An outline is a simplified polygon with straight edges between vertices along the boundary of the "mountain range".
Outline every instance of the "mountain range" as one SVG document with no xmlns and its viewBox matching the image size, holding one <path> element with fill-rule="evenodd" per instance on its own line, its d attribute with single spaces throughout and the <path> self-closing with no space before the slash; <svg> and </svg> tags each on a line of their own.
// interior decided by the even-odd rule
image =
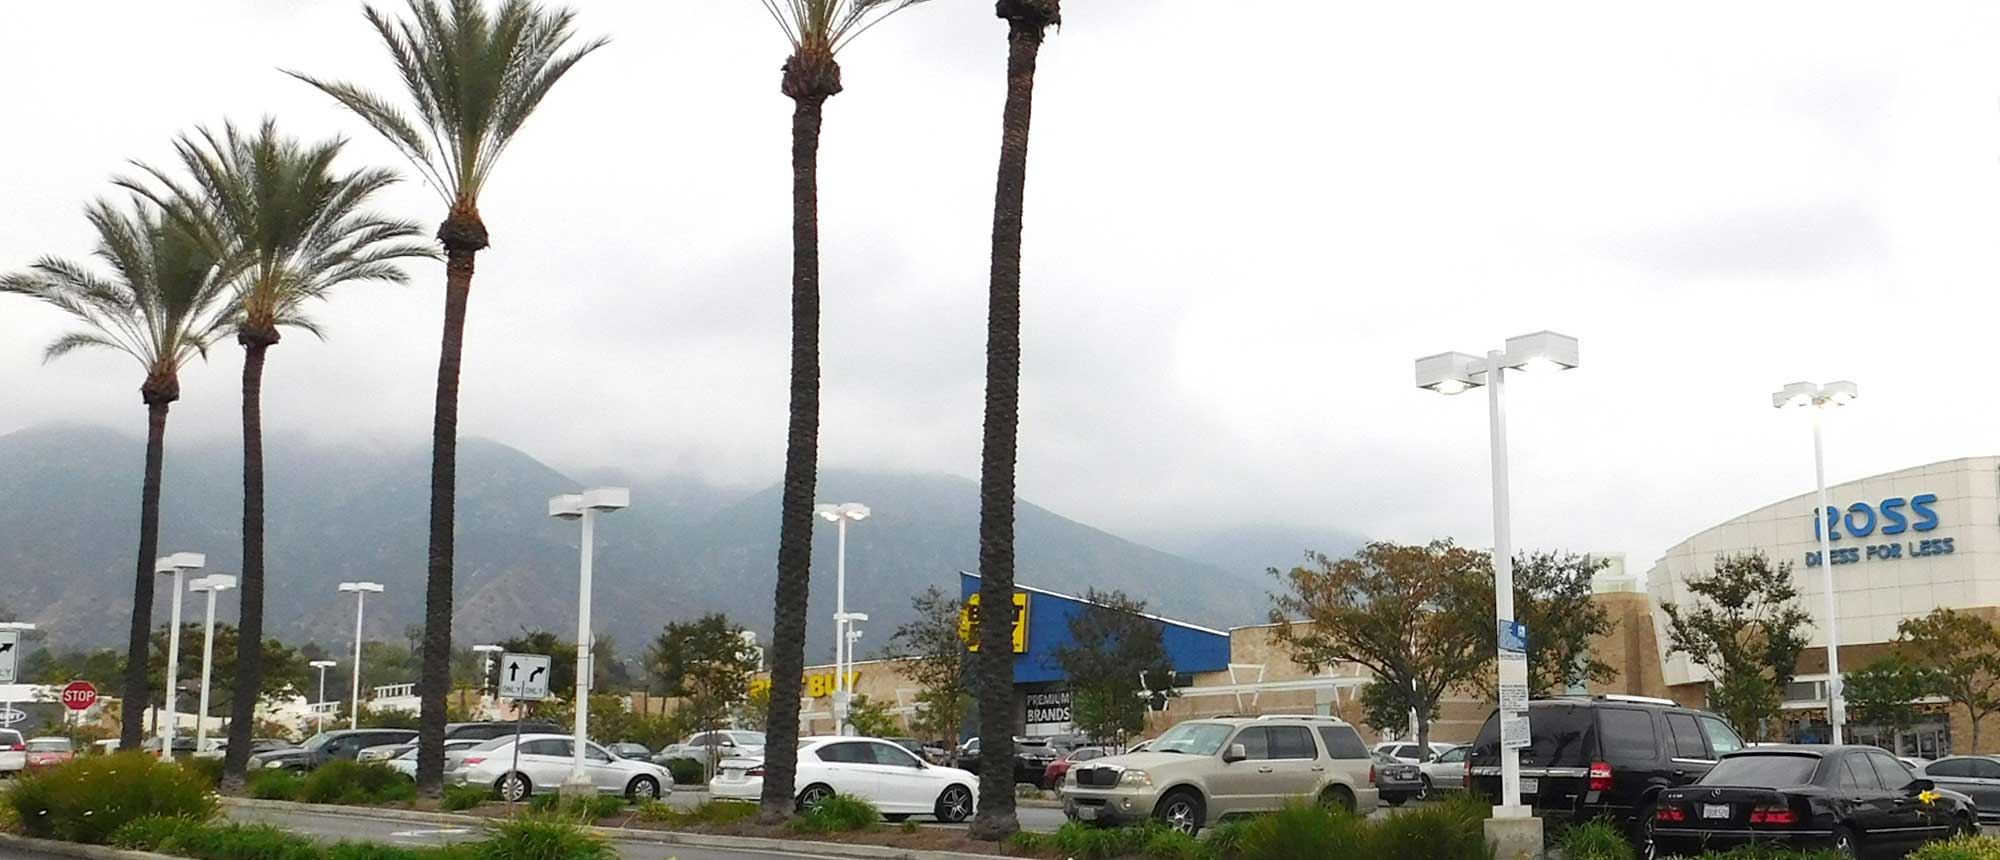
<svg viewBox="0 0 2000 860">
<path fill-rule="evenodd" d="M 319 443 L 291 437 L 267 440 L 267 631 L 289 642 L 345 643 L 351 639 L 354 604 L 335 589 L 342 580 L 373 580 L 387 589 L 366 607 L 367 637 L 401 639 L 407 627 L 423 623 L 429 450 L 419 446 Z M 143 442 L 95 425 L 47 425 L 0 437 L 0 605 L 41 626 L 49 642 L 68 648 L 122 644 L 129 617 Z M 719 611 L 769 637 L 780 488 L 728 491 L 687 477 L 635 477 L 592 472 L 591 482 L 631 485 L 632 507 L 598 519 L 593 628 L 615 637 L 624 656 L 637 656 L 664 623 Z M 469 437 L 460 444 L 454 639 L 461 644 L 494 641 L 528 629 L 575 631 L 579 528 L 546 516 L 546 499 L 584 485 L 515 448 Z M 1163 615 L 1219 628 L 1261 622 L 1268 607 L 1266 567 L 1292 565 L 1308 544 L 1294 531 L 1254 529 L 1199 538 L 1182 549 L 1200 559 L 1155 550 L 1022 501 L 1017 503 L 1017 581 L 1055 591 L 1124 590 Z M 871 652 L 912 615 L 908 599 L 929 585 L 956 592 L 958 570 L 977 570 L 977 483 L 951 475 L 828 470 L 819 476 L 820 499 L 865 501 L 874 515 L 848 530 L 849 609 L 871 614 L 861 651 Z M 237 445 L 211 439 L 167 446 L 160 552 L 206 552 L 210 573 L 240 569 L 241 455 Z M 808 659 L 830 659 L 835 543 L 833 528 L 823 522 L 814 536 Z M 1357 541 L 1329 534 L 1313 547 L 1340 552 Z M 236 602 L 226 593 L 218 616 L 233 622 Z M 164 581 L 155 616 L 167 617 Z"/>
</svg>

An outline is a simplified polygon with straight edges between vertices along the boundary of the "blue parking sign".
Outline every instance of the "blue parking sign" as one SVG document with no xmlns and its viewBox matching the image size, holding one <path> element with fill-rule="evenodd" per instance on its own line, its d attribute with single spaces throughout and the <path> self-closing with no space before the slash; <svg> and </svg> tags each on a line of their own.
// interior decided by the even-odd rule
<svg viewBox="0 0 2000 860">
<path fill-rule="evenodd" d="M 1501 620 L 1497 622 L 1498 638 L 1498 648 L 1502 652 L 1525 653 L 1528 633 L 1526 624 L 1516 621 Z"/>
</svg>

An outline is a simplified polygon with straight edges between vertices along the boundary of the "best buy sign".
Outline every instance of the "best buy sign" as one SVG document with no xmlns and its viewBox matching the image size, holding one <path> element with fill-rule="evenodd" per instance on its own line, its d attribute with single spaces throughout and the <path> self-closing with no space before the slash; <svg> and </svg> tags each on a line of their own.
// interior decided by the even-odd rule
<svg viewBox="0 0 2000 860">
<path fill-rule="evenodd" d="M 1016 654 L 1026 654 L 1029 595 L 1024 592 L 1016 592 L 1011 595 L 1015 613 L 1012 628 L 1012 651 Z M 959 633 L 961 640 L 966 642 L 969 650 L 975 653 L 979 651 L 976 629 L 980 615 L 980 594 L 974 593 L 967 598 L 960 614 Z"/>
</svg>

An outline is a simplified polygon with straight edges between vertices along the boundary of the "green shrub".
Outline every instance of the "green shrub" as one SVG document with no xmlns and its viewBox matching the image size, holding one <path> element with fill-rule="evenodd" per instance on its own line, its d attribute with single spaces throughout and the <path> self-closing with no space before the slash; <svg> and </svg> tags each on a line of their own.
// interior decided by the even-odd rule
<svg viewBox="0 0 2000 860">
<path fill-rule="evenodd" d="M 338 759 L 320 766 L 305 777 L 298 796 L 303 802 L 324 804 L 363 805 L 411 801 L 416 795 L 414 782 L 385 764 Z"/>
<path fill-rule="evenodd" d="M 796 832 L 807 833 L 839 833 L 872 830 L 879 828 L 880 814 L 878 808 L 868 801 L 848 795 L 836 794 L 788 821 L 788 827 Z"/>
<path fill-rule="evenodd" d="M 191 818 L 158 816 L 149 816 L 129 821 L 111 835 L 108 844 L 121 848 L 145 851 L 160 851 L 183 834 L 207 826 L 202 822 Z"/>
<path fill-rule="evenodd" d="M 176 764 L 196 774 L 212 789 L 219 786 L 222 777 L 223 759 L 219 757 L 194 757 L 190 756 L 177 759 Z"/>
<path fill-rule="evenodd" d="M 1840 855 L 1830 850 L 1824 849 L 1801 852 L 1770 843 L 1753 843 L 1737 847 L 1725 852 L 1706 852 L 1700 856 L 1701 860 L 1844 860 Z"/>
<path fill-rule="evenodd" d="M 587 797 L 572 798 L 561 804 L 562 813 L 587 822 L 591 822 L 620 814 L 625 810 L 627 804 L 623 798 L 618 796 L 601 794 Z"/>
<path fill-rule="evenodd" d="M 1486 860 L 1489 856 L 1484 834 L 1484 821 L 1490 813 L 1490 807 L 1461 793 L 1442 802 L 1415 808 L 1379 821 L 1367 822 L 1365 830 L 1375 856 L 1387 858 L 1400 856 L 1421 857 L 1430 860 Z M 1572 860 L 1586 860 L 1572 855 Z M 1600 860 L 1621 860 L 1608 857 Z M 1630 860 L 1629 853 L 1622 860 Z"/>
<path fill-rule="evenodd" d="M 1251 819 L 1239 835 L 1233 857 L 1261 860 L 1316 860 L 1329 857 L 1368 857 L 1372 847 L 1366 822 L 1350 814 L 1309 801 L 1291 803 L 1277 812 Z"/>
<path fill-rule="evenodd" d="M 674 827 L 684 827 L 702 825 L 727 825 L 755 818 L 759 805 L 750 802 L 718 800 L 704 803 L 692 809 L 680 809 L 659 801 L 648 801 L 640 806 L 637 815 L 643 821 L 664 823 Z"/>
<path fill-rule="evenodd" d="M 327 847 L 323 854 L 324 860 L 476 860 L 476 849 L 471 845 L 458 844 L 445 846 L 416 848 L 361 842 L 344 842 Z"/>
<path fill-rule="evenodd" d="M 707 774 L 703 763 L 695 759 L 678 757 L 667 760 L 666 766 L 676 786 L 698 786 L 707 784 Z"/>
<path fill-rule="evenodd" d="M 561 800 L 559 795 L 552 793 L 531 795 L 527 802 L 530 811 L 536 813 L 554 813 L 559 807 Z"/>
<path fill-rule="evenodd" d="M 257 799 L 288 801 L 297 800 L 301 793 L 304 777 L 296 773 L 284 770 L 260 770 L 250 774 L 247 780 L 246 789 L 250 797 Z"/>
<path fill-rule="evenodd" d="M 1162 827 L 1155 830 L 1146 836 L 1143 853 L 1149 860 L 1206 860 L 1210 857 L 1209 848 L 1193 837 L 1175 830 Z"/>
<path fill-rule="evenodd" d="M 1010 846 L 1019 851 L 1032 853 L 1053 851 L 1075 860 L 1104 860 L 1140 855 L 1168 860 L 1205 860 L 1210 856 L 1197 841 L 1150 821 L 1135 826 L 1104 828 L 1072 820 L 1051 834 L 1016 833 L 1010 840 Z"/>
<path fill-rule="evenodd" d="M 605 840 L 584 830 L 572 821 L 556 818 L 530 816 L 511 819 L 501 823 L 492 837 L 474 845 L 474 856 L 479 860 L 616 860 L 616 852 Z"/>
<path fill-rule="evenodd" d="M 160 853 L 197 858 L 201 860 L 320 860 L 325 848 L 309 838 L 268 825 L 229 824 L 225 825 L 197 824 L 187 828 L 170 832 L 152 849 Z"/>
<path fill-rule="evenodd" d="M 1219 857 L 1231 857 L 1240 856 L 1239 847 L 1244 834 L 1252 824 L 1252 819 L 1234 818 L 1217 823 L 1207 831 L 1206 843 L 1212 855 Z"/>
<path fill-rule="evenodd" d="M 152 816 L 176 816 L 205 821 L 216 813 L 214 793 L 199 774 L 138 752 L 89 757 L 22 778 L 6 799 L 19 818 L 21 828 L 28 836 L 101 844 L 128 822 Z"/>
<path fill-rule="evenodd" d="M 1983 836 L 1961 836 L 1945 841 L 1927 843 L 1908 855 L 1908 860 L 2000 860 L 2000 839 Z"/>
<path fill-rule="evenodd" d="M 445 787 L 440 804 L 443 811 L 459 811 L 474 808 L 489 799 L 493 793 L 488 787 L 475 785 L 453 785 Z"/>
<path fill-rule="evenodd" d="M 917 821 L 910 819 L 906 819 L 898 825 L 899 831 L 906 834 L 916 833 L 920 831 L 920 826 Z"/>
<path fill-rule="evenodd" d="M 1557 843 L 1567 860 L 1634 860 L 1635 851 L 1624 833 L 1611 822 L 1601 819 L 1596 819 L 1569 827 L 1559 836 Z"/>
</svg>

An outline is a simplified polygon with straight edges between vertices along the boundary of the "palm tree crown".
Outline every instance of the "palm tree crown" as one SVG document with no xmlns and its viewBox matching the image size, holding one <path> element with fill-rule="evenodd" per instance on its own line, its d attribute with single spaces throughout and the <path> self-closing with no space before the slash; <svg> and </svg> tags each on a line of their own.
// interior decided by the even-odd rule
<svg viewBox="0 0 2000 860">
<path fill-rule="evenodd" d="M 789 97 L 829 97 L 841 91 L 838 65 L 833 61 L 837 52 L 890 14 L 926 0 L 759 0 L 783 30 L 794 50 L 785 67 L 784 92 Z"/>
<path fill-rule="evenodd" d="M 500 155 L 557 81 L 582 58 L 609 41 L 601 36 L 565 52 L 572 35 L 573 10 L 548 11 L 527 0 L 506 0 L 494 15 L 487 12 L 483 0 L 451 0 L 448 13 L 436 0 L 410 0 L 413 21 L 393 22 L 372 6 L 364 7 L 366 16 L 379 33 L 402 76 L 418 122 L 414 124 L 387 100 L 347 82 L 329 82 L 289 69 L 287 73 L 333 97 L 386 138 L 411 161 L 450 207 L 450 216 L 438 232 L 441 240 L 465 242 L 475 251 L 486 246 L 485 230 L 478 217 L 478 197 Z"/>
</svg>

